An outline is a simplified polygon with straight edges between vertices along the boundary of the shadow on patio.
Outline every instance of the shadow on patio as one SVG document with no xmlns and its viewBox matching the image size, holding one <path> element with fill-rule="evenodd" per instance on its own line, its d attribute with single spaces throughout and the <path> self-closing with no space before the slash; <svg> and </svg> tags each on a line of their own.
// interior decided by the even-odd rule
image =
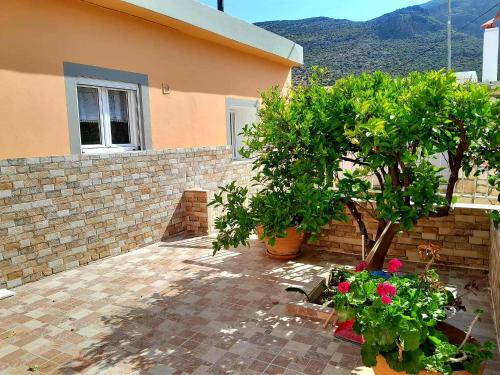
<svg viewBox="0 0 500 375">
<path fill-rule="evenodd" d="M 243 263 L 239 252 L 221 252 L 214 258 L 210 255 L 199 256 L 183 262 L 205 267 L 170 284 L 168 288 L 141 301 L 139 306 L 129 306 L 126 313 L 101 318 L 108 334 L 100 336 L 80 357 L 65 364 L 61 373 L 74 373 L 113 370 L 119 372 L 160 373 L 261 373 L 265 371 L 272 373 L 293 373 L 320 374 L 327 368 L 336 369 L 337 373 L 345 372 L 359 364 L 358 348 L 334 339 L 330 332 L 322 331 L 318 323 L 284 315 L 282 302 L 286 298 L 280 283 L 276 283 L 279 276 L 266 277 L 266 272 L 260 277 L 234 272 L 233 265 Z M 267 275 L 272 275 L 275 267 L 268 266 Z M 219 270 L 223 263 L 226 271 Z M 281 279 L 285 284 L 289 279 Z M 295 270 L 292 275 L 300 274 Z"/>
</svg>

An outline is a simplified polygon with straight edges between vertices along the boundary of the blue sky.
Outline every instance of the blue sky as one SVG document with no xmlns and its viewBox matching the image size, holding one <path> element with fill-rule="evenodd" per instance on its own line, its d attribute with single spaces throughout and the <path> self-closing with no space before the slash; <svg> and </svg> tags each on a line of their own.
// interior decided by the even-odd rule
<svg viewBox="0 0 500 375">
<path fill-rule="evenodd" d="M 359 21 L 368 20 L 400 8 L 424 3 L 430 0 L 225 0 L 225 9 L 227 13 L 250 22 L 287 19 L 297 19 L 321 16 L 325 16 L 335 18 L 342 18 Z M 216 8 L 217 0 L 196 0 Z"/>
</svg>

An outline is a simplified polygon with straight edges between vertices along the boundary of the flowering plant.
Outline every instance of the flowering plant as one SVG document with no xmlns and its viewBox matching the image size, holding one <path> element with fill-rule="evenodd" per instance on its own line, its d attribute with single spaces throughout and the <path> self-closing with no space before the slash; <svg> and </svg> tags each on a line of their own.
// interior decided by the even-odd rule
<svg viewBox="0 0 500 375">
<path fill-rule="evenodd" d="M 364 342 L 361 351 L 363 363 L 371 368 L 376 365 L 378 355 L 382 355 L 392 369 L 413 374 L 423 370 L 436 371 L 447 375 L 456 370 L 465 370 L 477 375 L 483 362 L 492 357 L 493 344 L 488 343 L 483 346 L 476 342 L 470 342 L 468 337 L 459 345 L 451 344 L 448 339 L 438 328 L 438 322 L 446 319 L 446 307 L 452 304 L 453 295 L 445 289 L 436 272 L 428 269 L 422 275 L 410 274 L 397 274 L 403 262 L 393 259 L 389 264 L 388 270 L 390 274 L 384 277 L 378 273 L 368 272 L 363 265 L 358 266 L 355 273 L 339 284 L 330 302 L 335 306 L 339 322 L 355 319 L 353 328 L 356 333 L 363 336 Z"/>
</svg>

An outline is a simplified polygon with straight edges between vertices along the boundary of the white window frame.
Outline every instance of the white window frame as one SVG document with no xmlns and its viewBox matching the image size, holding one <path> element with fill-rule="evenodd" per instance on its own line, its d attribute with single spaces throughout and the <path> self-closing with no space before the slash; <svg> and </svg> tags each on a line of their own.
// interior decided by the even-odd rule
<svg viewBox="0 0 500 375">
<path fill-rule="evenodd" d="M 141 105 L 139 91 L 139 85 L 128 83 L 86 78 L 77 78 L 75 89 L 78 90 L 78 87 L 86 87 L 98 89 L 99 121 L 101 136 L 101 144 L 87 145 L 80 144 L 82 153 L 89 154 L 110 153 L 119 152 L 134 151 L 144 149 L 141 119 Z M 129 126 L 129 132 L 131 143 L 123 144 L 113 144 L 111 136 L 111 123 L 109 113 L 109 101 L 108 90 L 117 90 L 127 92 L 127 103 Z M 78 119 L 80 123 L 80 115 L 78 112 Z"/>
<path fill-rule="evenodd" d="M 238 135 L 236 134 L 235 127 L 235 115 L 234 107 L 230 107 L 232 108 L 229 111 L 229 137 L 230 135 L 229 143 L 231 146 L 232 154 L 232 158 L 235 160 L 240 160 L 244 159 L 239 155 L 236 145 L 236 140 Z"/>
<path fill-rule="evenodd" d="M 226 98 L 226 109 L 227 143 L 231 147 L 232 157 L 233 161 L 240 162 L 252 161 L 255 157 L 245 158 L 240 155 L 236 144 L 238 139 L 239 135 L 236 130 L 236 110 L 240 108 L 245 109 L 256 109 L 258 117 L 259 101 L 259 100 L 248 99 L 230 98 Z M 258 118 L 256 119 L 258 122 Z"/>
</svg>

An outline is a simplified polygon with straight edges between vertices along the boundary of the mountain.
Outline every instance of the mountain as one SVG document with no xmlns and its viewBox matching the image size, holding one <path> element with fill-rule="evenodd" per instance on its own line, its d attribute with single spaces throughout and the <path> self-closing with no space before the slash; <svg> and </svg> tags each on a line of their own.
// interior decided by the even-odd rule
<svg viewBox="0 0 500 375">
<path fill-rule="evenodd" d="M 452 0 L 452 24 L 455 26 L 454 29 L 465 26 L 462 32 L 482 38 L 483 32 L 479 26 L 486 21 L 494 17 L 495 13 L 500 7 L 499 2 L 494 0 L 487 1 L 485 0 Z M 421 5 L 422 8 L 429 10 L 434 17 L 444 23 L 447 23 L 448 7 L 448 0 L 433 0 Z M 473 20 L 491 7 L 495 7 L 484 16 L 474 22 L 470 22 Z"/>
<path fill-rule="evenodd" d="M 283 36 L 296 42 L 304 47 L 305 66 L 294 70 L 294 83 L 303 83 L 307 80 L 308 72 L 312 66 L 316 65 L 329 68 L 325 84 L 330 84 L 337 79 L 352 73 L 370 72 L 381 70 L 396 75 L 401 75 L 413 70 L 439 69 L 447 66 L 447 0 L 433 0 L 422 5 L 403 8 L 368 21 L 362 22 L 321 17 L 298 20 L 291 20 L 260 22 L 256 25 Z M 453 68 L 457 71 L 476 70 L 480 78 L 482 61 L 482 32 L 480 25 L 493 17 L 497 10 L 498 0 L 453 0 L 453 14 L 452 23 L 454 31 L 452 38 Z M 493 6 L 490 11 L 476 19 L 480 15 Z"/>
</svg>

